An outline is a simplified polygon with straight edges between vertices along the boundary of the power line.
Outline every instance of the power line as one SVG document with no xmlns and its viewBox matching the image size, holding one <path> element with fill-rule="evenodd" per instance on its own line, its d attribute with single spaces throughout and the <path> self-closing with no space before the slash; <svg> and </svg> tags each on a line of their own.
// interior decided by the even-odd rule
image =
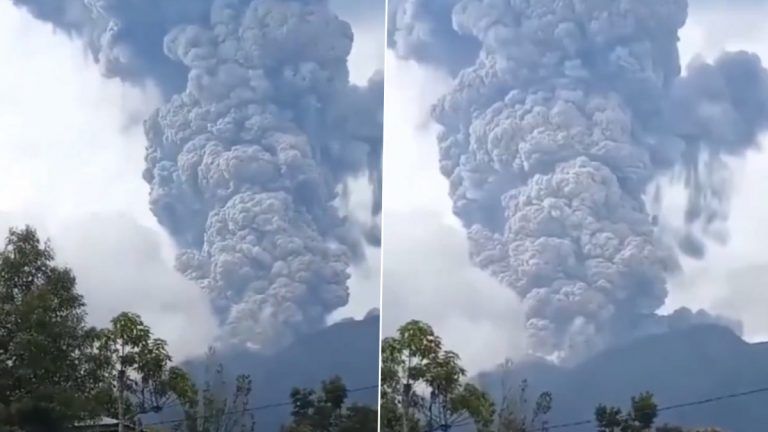
<svg viewBox="0 0 768 432">
<path fill-rule="evenodd" d="M 768 386 L 747 391 L 723 395 L 695 401 L 671 405 L 658 408 L 657 412 L 671 411 L 684 408 L 709 404 L 725 400 L 745 397 L 768 392 Z M 594 423 L 593 419 L 588 420 L 574 421 L 565 423 L 561 423 L 549 426 L 543 426 L 532 430 L 529 432 L 544 432 L 555 429 L 561 429 L 588 425 Z M 468 421 L 454 426 L 454 428 L 459 428 L 471 425 Z"/>
<path fill-rule="evenodd" d="M 217 414 L 216 415 L 226 416 L 250 412 L 283 407 L 290 406 L 294 403 L 290 401 L 285 402 L 271 403 L 241 410 L 229 411 Z M 143 427 L 165 425 L 183 422 L 187 418 L 179 418 L 172 420 L 167 420 L 148 423 L 143 424 Z M 355 388 L 347 390 L 347 394 L 377 389 L 380 385 L 376 384 L 367 386 Z M 215 415 L 207 415 L 203 416 L 194 416 L 195 419 L 202 419 L 213 416 Z"/>
<path fill-rule="evenodd" d="M 768 386 L 742 392 L 727 394 L 709 398 L 688 402 L 665 406 L 658 408 L 657 411 L 662 412 L 671 411 L 690 407 L 710 404 L 726 400 L 746 397 L 768 392 Z M 568 422 L 532 429 L 531 432 L 543 432 L 554 430 L 588 425 L 594 423 L 594 419 Z M 291 406 L 292 402 L 282 402 L 262 405 L 242 410 L 230 411 L 220 414 L 226 416 L 248 412 L 259 411 L 289 406 Z M 154 426 L 178 423 L 187 419 L 180 418 L 178 419 L 161 421 L 143 424 L 145 426 Z M 370 386 L 361 387 L 348 390 L 348 393 L 354 393 L 376 389 L 380 386 L 378 385 L 368 385 Z M 458 427 L 469 425 L 468 424 L 454 425 Z M 195 418 L 204 418 L 212 416 L 200 416 Z"/>
<path fill-rule="evenodd" d="M 768 392 L 768 386 L 747 391 L 736 393 L 727 394 L 700 400 L 661 407 L 657 409 L 658 412 L 671 411 L 684 408 L 709 404 L 722 401 L 724 400 L 745 397 Z M 594 423 L 594 420 L 586 420 L 563 423 L 534 429 L 530 432 L 544 432 L 555 429 L 563 429 L 569 427 L 573 427 L 586 425 Z"/>
<path fill-rule="evenodd" d="M 658 409 L 659 412 L 673 410 L 692 406 L 701 405 L 717 402 L 724 400 L 755 395 L 756 394 L 768 392 L 768 387 L 760 388 L 743 392 L 724 395 L 698 401 L 667 406 Z"/>
</svg>

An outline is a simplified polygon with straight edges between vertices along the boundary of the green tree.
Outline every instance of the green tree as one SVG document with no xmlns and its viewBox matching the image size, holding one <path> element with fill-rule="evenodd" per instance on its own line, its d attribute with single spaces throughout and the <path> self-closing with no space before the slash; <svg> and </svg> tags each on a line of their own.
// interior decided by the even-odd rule
<svg viewBox="0 0 768 432">
<path fill-rule="evenodd" d="M 320 390 L 294 388 L 290 395 L 292 403 L 292 423 L 282 428 L 283 432 L 376 432 L 378 427 L 378 414 L 376 409 L 360 405 L 347 405 L 348 390 L 342 379 L 337 376 L 322 383 Z"/>
<path fill-rule="evenodd" d="M 598 432 L 650 432 L 655 430 L 655 432 L 718 432 L 718 429 L 713 428 L 695 429 L 687 429 L 680 427 L 667 424 L 653 428 L 657 419 L 659 410 L 652 393 L 646 392 L 631 398 L 631 408 L 625 414 L 621 408 L 603 405 L 599 405 L 595 411 L 595 420 L 598 427 Z"/>
<path fill-rule="evenodd" d="M 598 406 L 595 411 L 595 419 L 598 425 L 598 432 L 643 432 L 651 430 L 658 415 L 658 407 L 653 398 L 652 393 L 646 392 L 632 398 L 630 411 L 624 413 L 621 408 L 602 405 Z"/>
<path fill-rule="evenodd" d="M 110 328 L 101 331 L 101 351 L 108 360 L 108 377 L 111 384 L 113 397 L 110 408 L 117 415 L 121 432 L 126 421 L 136 421 L 139 415 L 149 413 L 158 413 L 171 404 L 186 406 L 194 404 L 196 389 L 188 374 L 179 367 L 170 366 L 172 359 L 167 350 L 166 341 L 154 337 L 151 330 L 137 314 L 124 312 L 112 319 Z"/>
<path fill-rule="evenodd" d="M 494 403 L 488 394 L 476 386 L 465 381 L 466 371 L 460 364 L 460 357 L 454 352 L 443 349 L 442 341 L 428 324 L 413 320 L 399 328 L 396 336 L 385 338 L 382 343 L 381 388 L 381 430 L 410 432 L 443 430 L 472 423 L 479 432 L 491 430 L 494 422 L 495 410 Z"/>
<path fill-rule="evenodd" d="M 184 406 L 184 414 L 185 420 L 182 429 L 188 432 L 253 432 L 255 428 L 255 421 L 253 413 L 249 407 L 252 384 L 250 376 L 246 375 L 238 375 L 235 380 L 234 389 L 230 389 L 230 386 L 225 377 L 223 365 L 215 361 L 215 352 L 212 347 L 208 352 L 204 383 L 193 404 Z M 231 390 L 232 397 L 228 398 Z"/>
<path fill-rule="evenodd" d="M 71 269 L 54 265 L 54 252 L 48 242 L 42 243 L 34 229 L 28 226 L 23 229 L 10 229 L 0 256 L 0 426 L 6 430 L 22 429 L 28 431 L 59 431 L 77 421 L 97 417 L 103 383 L 102 364 L 94 347 L 99 334 L 97 330 L 86 325 L 85 302 L 76 289 L 76 281 Z"/>
</svg>

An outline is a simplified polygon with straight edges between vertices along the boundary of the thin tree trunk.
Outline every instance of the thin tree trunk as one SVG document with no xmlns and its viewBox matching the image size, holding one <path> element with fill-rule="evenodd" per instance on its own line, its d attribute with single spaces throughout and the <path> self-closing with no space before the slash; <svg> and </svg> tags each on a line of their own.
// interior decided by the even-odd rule
<svg viewBox="0 0 768 432">
<path fill-rule="evenodd" d="M 123 362 L 125 355 L 125 348 L 124 344 L 121 344 L 120 351 L 121 356 L 119 362 L 120 366 L 120 370 L 118 372 L 118 415 L 119 419 L 118 428 L 118 432 L 124 432 L 125 413 L 124 412 L 124 390 L 125 372 Z"/>
<path fill-rule="evenodd" d="M 408 406 L 408 400 L 409 400 L 408 396 L 407 391 L 404 390 L 404 399 L 403 418 L 402 420 L 403 432 L 408 432 L 408 417 L 409 413 Z"/>
<path fill-rule="evenodd" d="M 403 387 L 403 417 L 402 422 L 403 432 L 409 432 L 408 423 L 410 411 L 410 398 L 412 390 L 410 379 L 411 358 L 409 354 L 406 372 L 406 381 Z"/>
<path fill-rule="evenodd" d="M 118 428 L 118 432 L 124 432 L 124 417 L 123 394 L 123 372 L 122 370 L 118 372 L 118 415 L 119 419 Z"/>
</svg>

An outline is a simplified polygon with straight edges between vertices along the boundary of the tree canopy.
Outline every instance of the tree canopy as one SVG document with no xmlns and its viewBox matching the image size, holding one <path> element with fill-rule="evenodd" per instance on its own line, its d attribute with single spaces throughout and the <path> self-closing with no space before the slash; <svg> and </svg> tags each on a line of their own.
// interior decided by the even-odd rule
<svg viewBox="0 0 768 432">
<path fill-rule="evenodd" d="M 402 325 L 395 336 L 385 338 L 382 342 L 381 387 L 381 430 L 386 431 L 403 431 L 416 432 L 445 430 L 472 424 L 477 431 L 525 432 L 545 423 L 543 419 L 549 413 L 552 403 L 551 393 L 543 393 L 538 397 L 530 415 L 524 413 L 527 408 L 527 381 L 521 384 L 519 397 L 513 399 L 511 389 L 506 387 L 499 407 L 485 390 L 466 380 L 466 370 L 462 367 L 459 355 L 452 351 L 444 349 L 441 339 L 427 323 L 414 320 Z"/>
<path fill-rule="evenodd" d="M 94 415 L 99 411 L 98 401 L 104 396 L 103 364 L 96 348 L 100 333 L 97 329 L 86 324 L 85 302 L 76 289 L 75 277 L 70 269 L 55 265 L 53 251 L 49 243 L 41 241 L 33 228 L 10 229 L 0 256 L 0 423 L 10 429 L 57 431 L 61 427 Z"/>
<path fill-rule="evenodd" d="M 54 432 L 67 429 L 73 424 L 103 416 L 114 416 L 128 421 L 143 413 L 157 411 L 171 401 L 187 402 L 195 392 L 192 382 L 182 369 L 172 366 L 165 341 L 153 337 L 151 330 L 137 314 L 123 313 L 113 319 L 109 328 L 99 329 L 88 325 L 84 299 L 77 290 L 75 277 L 71 269 L 56 264 L 54 251 L 48 242 L 42 242 L 34 229 L 28 226 L 22 229 L 10 229 L 0 256 L 0 430 L 13 430 Z"/>
<path fill-rule="evenodd" d="M 133 421 L 142 414 L 159 413 L 168 405 L 189 405 L 194 403 L 197 391 L 190 377 L 183 369 L 171 365 L 172 358 L 168 352 L 166 341 L 153 336 L 150 327 L 143 322 L 140 316 L 134 313 L 124 312 L 111 319 L 110 327 L 101 331 L 98 345 L 100 354 L 105 358 L 105 378 L 114 397 L 109 407 L 109 413 L 124 421 Z"/>
<path fill-rule="evenodd" d="M 292 422 L 283 428 L 283 432 L 376 432 L 378 428 L 378 411 L 374 408 L 366 406 L 347 403 L 349 394 L 349 390 L 340 377 L 335 376 L 321 383 L 320 391 L 304 388 L 294 388 L 290 395 L 292 403 Z"/>
<path fill-rule="evenodd" d="M 473 384 L 465 382 L 466 371 L 460 364 L 460 357 L 454 352 L 443 348 L 442 340 L 427 323 L 413 320 L 399 328 L 396 336 L 386 338 L 382 341 L 381 372 L 381 428 L 386 431 L 411 431 L 436 430 L 472 422 L 479 431 L 489 431 L 492 425 L 495 412 L 494 404 L 489 395 Z"/>
<path fill-rule="evenodd" d="M 721 432 L 715 428 L 704 428 L 688 429 L 678 426 L 666 424 L 659 426 L 655 426 L 660 411 L 652 393 L 645 392 L 631 398 L 630 408 L 625 412 L 620 408 L 615 406 L 597 405 L 595 412 L 595 420 L 598 432 L 716 432 Z"/>
</svg>

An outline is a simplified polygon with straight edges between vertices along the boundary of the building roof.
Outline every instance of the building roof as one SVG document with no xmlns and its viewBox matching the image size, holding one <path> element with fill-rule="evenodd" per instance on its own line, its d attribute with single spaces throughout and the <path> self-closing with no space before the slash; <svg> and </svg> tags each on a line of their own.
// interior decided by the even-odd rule
<svg viewBox="0 0 768 432">
<path fill-rule="evenodd" d="M 75 425 L 80 426 L 99 426 L 116 425 L 120 422 L 116 419 L 114 419 L 107 417 L 101 417 L 96 419 L 80 422 Z"/>
<path fill-rule="evenodd" d="M 111 428 L 116 428 L 119 424 L 119 420 L 107 417 L 101 417 L 96 419 L 80 422 L 74 425 L 76 429 L 89 429 L 96 428 L 98 431 L 102 428 L 106 428 L 111 430 Z M 129 423 L 124 423 L 125 429 L 129 431 L 135 430 L 135 426 Z"/>
</svg>

